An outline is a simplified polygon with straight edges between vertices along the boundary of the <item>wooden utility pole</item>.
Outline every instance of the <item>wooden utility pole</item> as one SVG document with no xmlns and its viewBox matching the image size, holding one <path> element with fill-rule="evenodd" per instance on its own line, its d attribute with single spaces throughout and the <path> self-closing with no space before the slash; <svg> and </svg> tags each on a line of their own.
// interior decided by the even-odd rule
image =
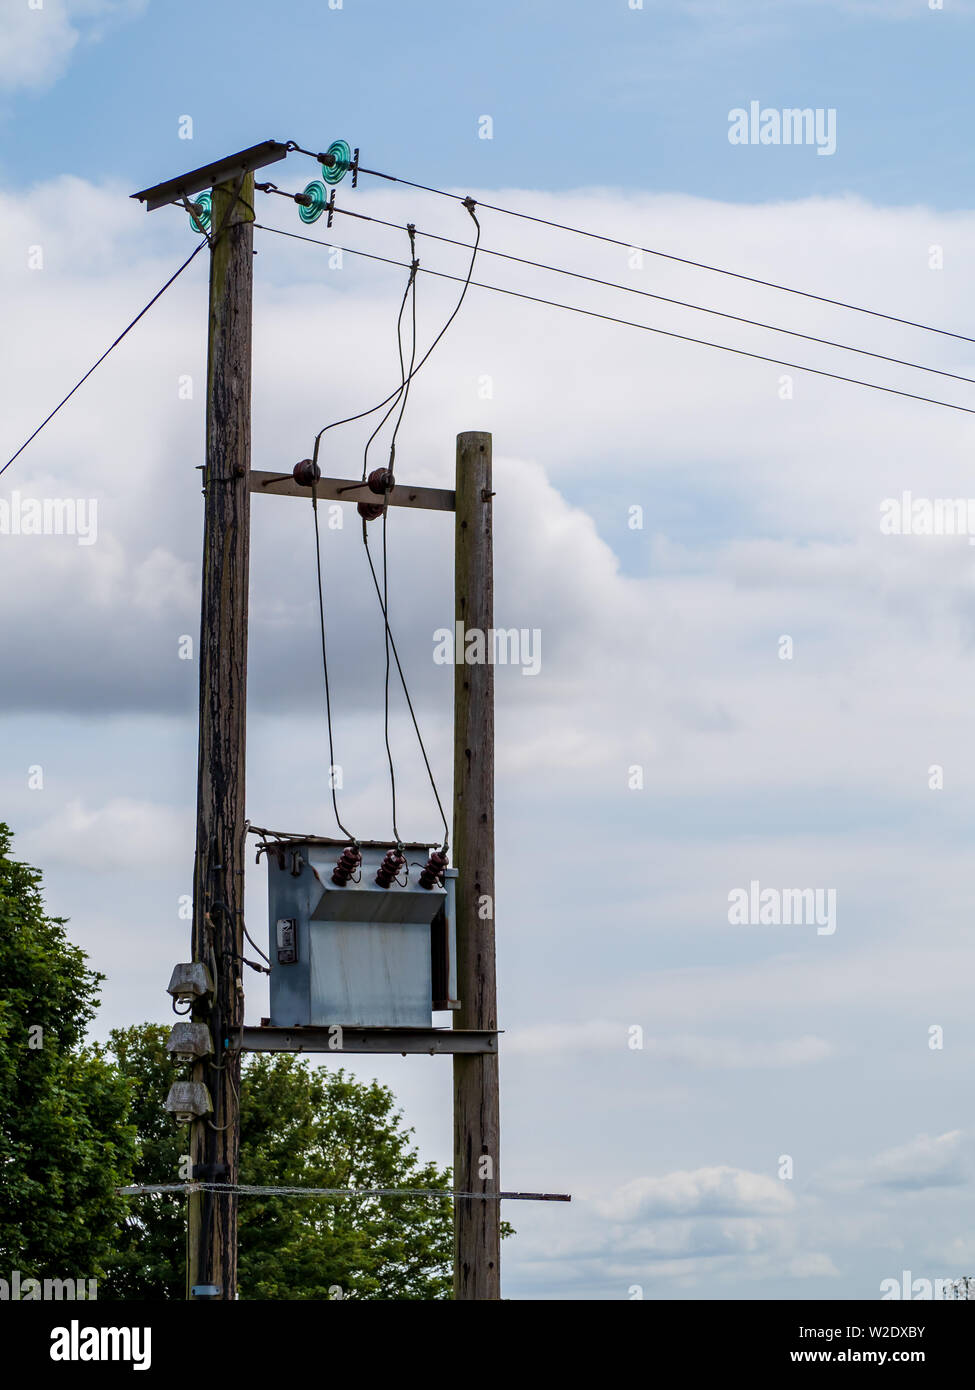
<svg viewBox="0 0 975 1390">
<path fill-rule="evenodd" d="M 253 172 L 213 188 L 209 310 L 205 491 L 201 625 L 197 832 L 193 902 L 192 959 L 204 962 L 213 975 L 214 999 L 194 1005 L 193 1020 L 209 1023 L 215 1056 L 194 1065 L 193 1078 L 209 1086 L 214 1113 L 193 1122 L 190 1139 L 194 1179 L 231 1184 L 238 1182 L 240 1052 L 224 1048 L 224 1039 L 237 1037 L 244 1019 L 241 977 L 245 820 L 245 741 L 250 503 Z M 189 1196 L 186 1297 L 237 1298 L 237 1195 L 197 1191 Z"/>
<path fill-rule="evenodd" d="M 457 953 L 459 1010 L 454 1014 L 454 1028 L 497 1029 L 494 903 L 494 668 L 490 633 L 493 627 L 493 564 L 492 439 L 490 433 L 466 432 L 457 437 L 455 536 L 455 620 L 455 642 L 453 863 L 457 869 Z M 499 1192 L 499 1086 L 497 1052 L 454 1056 L 454 1188 L 459 1191 Z M 457 1198 L 454 1205 L 454 1297 L 458 1300 L 496 1300 L 500 1298 L 500 1201 Z M 468 666 L 461 633 L 476 629 L 483 633 L 483 661 Z"/>
</svg>

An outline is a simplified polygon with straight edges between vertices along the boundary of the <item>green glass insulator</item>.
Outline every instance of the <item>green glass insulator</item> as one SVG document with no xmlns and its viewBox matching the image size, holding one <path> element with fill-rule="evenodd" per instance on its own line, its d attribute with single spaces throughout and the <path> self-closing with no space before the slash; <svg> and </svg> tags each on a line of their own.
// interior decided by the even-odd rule
<svg viewBox="0 0 975 1390">
<path fill-rule="evenodd" d="M 202 233 L 209 231 L 211 225 L 212 197 L 210 192 L 205 192 L 194 196 L 191 200 L 197 207 L 203 209 L 198 214 L 190 218 L 192 228 L 196 231 Z"/>
<path fill-rule="evenodd" d="M 352 152 L 347 140 L 337 140 L 330 145 L 326 153 L 336 161 L 333 165 L 322 165 L 322 176 L 328 184 L 338 184 L 352 166 Z"/>
<path fill-rule="evenodd" d="M 303 191 L 303 196 L 311 200 L 310 204 L 299 204 L 298 209 L 301 220 L 307 224 L 315 223 L 326 209 L 328 200 L 328 193 L 324 184 L 317 180 L 308 184 Z"/>
</svg>

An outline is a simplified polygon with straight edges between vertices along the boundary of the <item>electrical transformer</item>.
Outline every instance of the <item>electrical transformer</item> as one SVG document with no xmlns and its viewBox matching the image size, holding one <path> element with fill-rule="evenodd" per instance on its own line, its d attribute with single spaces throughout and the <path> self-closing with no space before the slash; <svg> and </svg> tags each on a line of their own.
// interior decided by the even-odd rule
<svg viewBox="0 0 975 1390">
<path fill-rule="evenodd" d="M 310 837 L 303 839 L 280 839 L 266 844 L 269 890 L 270 1026 L 287 1028 L 304 1026 L 431 1027 L 433 1010 L 458 1009 L 456 975 L 456 869 L 430 870 L 428 845 L 408 844 L 398 848 L 387 842 L 359 842 L 360 865 L 346 841 Z"/>
</svg>

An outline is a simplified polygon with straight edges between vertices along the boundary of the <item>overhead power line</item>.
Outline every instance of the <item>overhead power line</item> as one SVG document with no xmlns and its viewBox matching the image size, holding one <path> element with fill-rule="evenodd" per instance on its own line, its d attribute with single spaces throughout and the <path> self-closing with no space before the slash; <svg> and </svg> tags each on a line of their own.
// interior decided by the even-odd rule
<svg viewBox="0 0 975 1390">
<path fill-rule="evenodd" d="M 719 350 L 743 357 L 843 382 L 956 411 L 975 415 L 974 408 L 871 382 L 803 364 L 792 363 L 786 360 L 638 322 L 512 289 L 470 280 L 466 282 L 473 287 L 580 314 L 584 316 Z M 254 228 L 329 249 L 333 249 L 405 269 L 407 263 L 373 253 L 322 241 L 318 239 L 256 223 Z M 462 283 L 463 277 L 421 266 L 419 272 Z"/>
<path fill-rule="evenodd" d="M 206 238 L 200 240 L 192 252 L 176 271 L 102 354 L 59 403 L 32 433 L 0 469 L 1 476 L 54 417 L 148 311 L 183 272 L 207 242 Z"/>
<path fill-rule="evenodd" d="M 973 385 L 975 378 L 825 338 L 658 293 L 634 286 L 482 246 L 479 253 L 526 266 L 577 279 L 603 287 L 610 288 L 750 326 L 798 338 L 810 342 Z M 406 230 L 401 225 L 384 219 L 336 208 L 334 213 L 347 215 L 398 231 Z M 442 235 L 414 228 L 415 235 L 467 249 L 467 243 Z"/>
<path fill-rule="evenodd" d="M 652 256 L 816 301 L 969 343 L 975 343 L 973 337 L 823 295 L 659 250 L 516 210 L 478 200 L 478 206 L 505 215 L 630 250 L 637 250 Z M 358 172 L 451 199 L 463 201 L 462 195 L 359 166 Z"/>
</svg>

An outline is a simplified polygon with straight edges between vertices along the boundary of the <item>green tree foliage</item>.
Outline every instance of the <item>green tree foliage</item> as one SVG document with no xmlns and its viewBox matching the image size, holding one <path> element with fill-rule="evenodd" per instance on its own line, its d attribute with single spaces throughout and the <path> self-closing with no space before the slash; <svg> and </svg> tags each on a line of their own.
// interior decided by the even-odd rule
<svg viewBox="0 0 975 1390">
<path fill-rule="evenodd" d="M 165 1048 L 170 1029 L 146 1025 L 111 1031 L 109 1048 L 121 1074 L 126 1077 L 132 1093 L 130 1116 L 139 1137 L 131 1182 L 146 1185 L 178 1182 L 185 1174 L 180 1172 L 180 1160 L 187 1147 L 186 1129 L 176 1125 L 163 1107 L 171 1082 L 182 1074 Z M 108 1276 L 99 1287 L 100 1299 L 148 1300 L 185 1298 L 185 1264 L 186 1217 L 184 1201 L 169 1194 L 147 1194 L 130 1201 L 116 1238 L 115 1252 L 109 1262 Z"/>
<path fill-rule="evenodd" d="M 239 1198 L 239 1283 L 244 1299 L 441 1299 L 449 1297 L 452 1250 L 451 1199 L 412 1197 L 342 1199 L 244 1195 Z M 261 1186 L 449 1189 L 450 1171 L 419 1160 L 391 1091 L 375 1082 L 362 1083 L 339 1069 L 313 1068 L 290 1054 L 256 1055 L 245 1061 L 241 1090 L 241 1184 Z M 140 1137 L 135 1180 L 148 1184 L 180 1181 L 179 1160 L 187 1135 L 161 1109 L 170 1085 L 182 1072 L 163 1050 L 168 1030 L 149 1024 L 113 1032 L 110 1046 L 122 1072 L 135 1081 L 134 1113 Z M 183 1298 L 185 1203 L 177 1196 L 134 1197 L 109 1278 L 98 1289 L 101 1298 Z"/>
<path fill-rule="evenodd" d="M 40 873 L 10 857 L 10 829 L 0 822 L 0 1270 L 34 1277 L 99 1278 L 125 1207 L 114 1189 L 128 1181 L 134 1152 L 134 1129 L 127 1121 L 129 1086 L 100 1048 L 84 1045 L 85 1031 L 97 1007 L 100 976 L 87 968 L 84 952 L 66 941 L 63 919 L 48 917 L 43 908 Z"/>
</svg>

